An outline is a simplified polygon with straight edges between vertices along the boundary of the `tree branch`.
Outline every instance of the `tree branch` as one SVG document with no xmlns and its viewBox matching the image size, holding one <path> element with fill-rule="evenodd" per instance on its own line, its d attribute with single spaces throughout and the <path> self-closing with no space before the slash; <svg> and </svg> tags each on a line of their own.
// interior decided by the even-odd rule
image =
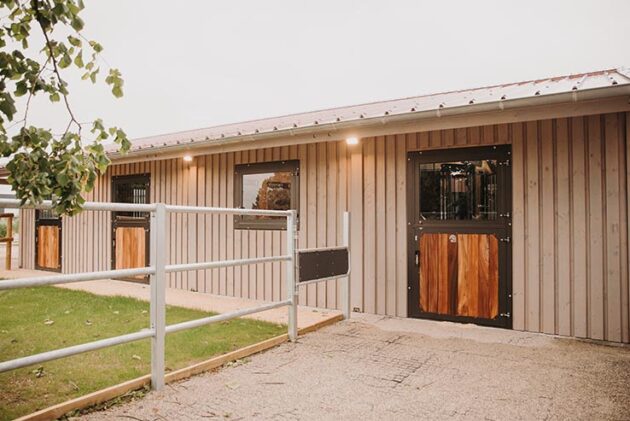
<svg viewBox="0 0 630 421">
<path fill-rule="evenodd" d="M 34 91 L 37 85 L 36 84 L 44 70 L 46 69 L 46 65 L 49 63 L 50 59 L 50 57 L 49 57 L 41 68 L 37 75 L 36 76 L 35 81 L 31 87 L 28 98 L 26 103 L 24 115 L 23 120 L 24 123 L 23 128 L 25 128 L 27 123 L 27 119 L 31 100 L 34 95 Z"/>
<path fill-rule="evenodd" d="M 45 27 L 42 21 L 42 17 L 39 8 L 39 0 L 33 0 L 33 5 L 35 16 L 44 36 L 49 57 L 53 65 L 54 72 L 58 80 L 60 90 L 63 96 L 65 105 L 71 120 L 66 131 L 67 132 L 72 124 L 73 123 L 77 125 L 79 137 L 81 134 L 81 125 L 75 117 L 73 113 L 66 93 L 61 89 L 65 84 L 62 78 L 58 67 L 56 58 L 54 56 L 52 48 L 52 44 Z"/>
</svg>

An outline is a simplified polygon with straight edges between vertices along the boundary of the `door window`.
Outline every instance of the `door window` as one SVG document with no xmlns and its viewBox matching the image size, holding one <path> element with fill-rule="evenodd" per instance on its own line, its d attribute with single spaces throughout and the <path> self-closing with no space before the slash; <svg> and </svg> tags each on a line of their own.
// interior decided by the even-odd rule
<svg viewBox="0 0 630 421">
<path fill-rule="evenodd" d="M 420 217 L 424 220 L 485 220 L 492 221 L 497 219 L 497 160 L 478 160 L 476 161 L 458 161 L 420 164 Z"/>
</svg>

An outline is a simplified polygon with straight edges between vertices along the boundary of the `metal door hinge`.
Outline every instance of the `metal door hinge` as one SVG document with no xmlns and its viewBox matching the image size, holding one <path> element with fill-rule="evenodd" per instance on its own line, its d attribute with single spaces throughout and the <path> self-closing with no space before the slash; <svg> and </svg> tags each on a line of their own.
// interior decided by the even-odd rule
<svg viewBox="0 0 630 421">
<path fill-rule="evenodd" d="M 508 313 L 500 313 L 501 318 L 502 317 L 511 318 L 511 316 L 510 312 L 506 312 Z"/>
<path fill-rule="evenodd" d="M 504 166 L 510 166 L 510 159 L 508 159 L 504 161 L 499 161 L 498 164 Z"/>
<path fill-rule="evenodd" d="M 500 241 L 503 242 L 510 243 L 511 239 L 511 237 L 507 237 L 505 238 L 501 238 Z"/>
</svg>

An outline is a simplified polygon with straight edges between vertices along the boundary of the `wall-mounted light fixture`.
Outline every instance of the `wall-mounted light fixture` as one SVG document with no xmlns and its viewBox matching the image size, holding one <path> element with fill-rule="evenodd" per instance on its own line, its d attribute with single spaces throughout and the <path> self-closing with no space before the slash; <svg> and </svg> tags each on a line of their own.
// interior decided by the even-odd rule
<svg viewBox="0 0 630 421">
<path fill-rule="evenodd" d="M 192 162 L 193 158 L 191 155 L 184 155 L 183 157 L 183 161 L 186 162 Z"/>
<path fill-rule="evenodd" d="M 359 139 L 356 137 L 349 137 L 345 139 L 347 140 L 346 141 L 347 145 L 357 145 L 359 143 Z"/>
</svg>

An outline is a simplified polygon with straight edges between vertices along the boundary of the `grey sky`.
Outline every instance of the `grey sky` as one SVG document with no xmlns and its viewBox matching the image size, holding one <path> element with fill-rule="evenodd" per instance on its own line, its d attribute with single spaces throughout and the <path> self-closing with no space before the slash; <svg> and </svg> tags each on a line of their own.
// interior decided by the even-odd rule
<svg viewBox="0 0 630 421">
<path fill-rule="evenodd" d="M 110 99 L 106 88 L 70 78 L 73 105 L 83 122 L 101 115 L 107 123 L 121 125 L 132 138 L 251 119 L 351 104 L 629 65 L 630 1 L 364 1 L 213 1 L 87 0 L 85 15 L 85 35 L 104 44 L 106 62 L 122 71 L 125 82 L 125 97 L 121 100 Z M 68 122 L 61 109 L 53 111 L 39 103 L 31 115 L 34 123 L 60 128 Z"/>
</svg>

